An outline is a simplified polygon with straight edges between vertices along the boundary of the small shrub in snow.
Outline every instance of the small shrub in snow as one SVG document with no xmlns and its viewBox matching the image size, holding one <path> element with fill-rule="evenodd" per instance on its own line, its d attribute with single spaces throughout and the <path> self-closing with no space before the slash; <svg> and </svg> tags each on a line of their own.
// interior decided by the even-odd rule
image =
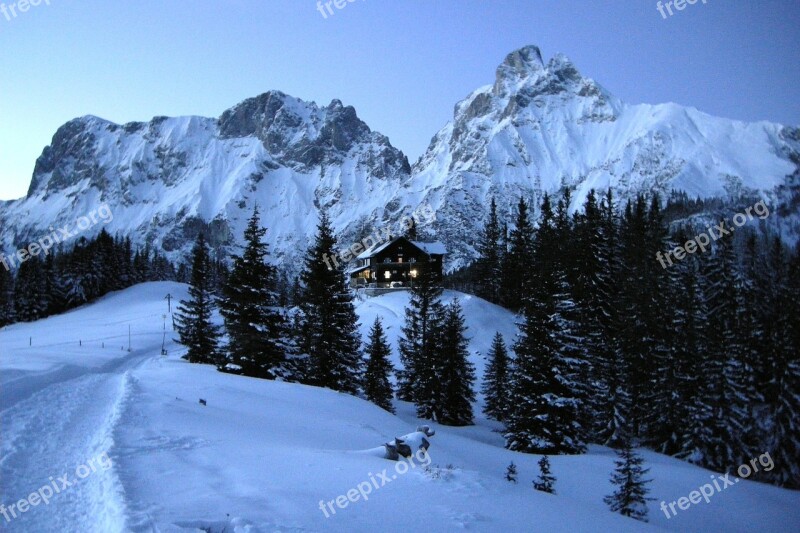
<svg viewBox="0 0 800 533">
<path fill-rule="evenodd" d="M 456 468 L 453 464 L 449 464 L 442 468 L 437 465 L 428 465 L 425 469 L 425 474 L 432 479 L 440 479 L 445 481 L 449 481 L 453 479 Z"/>
<path fill-rule="evenodd" d="M 612 511 L 647 523 L 647 501 L 653 499 L 647 497 L 649 490 L 646 485 L 650 480 L 642 479 L 649 470 L 642 467 L 643 459 L 634 451 L 630 442 L 626 441 L 621 449 L 617 450 L 618 458 L 615 462 L 616 468 L 611 479 L 612 484 L 618 486 L 614 493 L 604 498 L 604 502 L 608 505 Z"/>
<path fill-rule="evenodd" d="M 517 483 L 517 470 L 516 466 L 512 461 L 507 468 L 505 475 L 506 480 L 513 483 Z"/>
<path fill-rule="evenodd" d="M 551 494 L 555 494 L 554 486 L 556 479 L 551 473 L 549 459 L 545 454 L 538 462 L 540 473 L 538 479 L 533 481 L 533 485 L 536 490 L 546 492 Z"/>
</svg>

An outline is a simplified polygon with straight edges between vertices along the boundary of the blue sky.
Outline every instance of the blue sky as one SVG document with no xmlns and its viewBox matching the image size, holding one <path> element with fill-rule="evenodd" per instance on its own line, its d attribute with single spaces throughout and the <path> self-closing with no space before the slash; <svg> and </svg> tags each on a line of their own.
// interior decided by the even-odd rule
<svg viewBox="0 0 800 533">
<path fill-rule="evenodd" d="M 584 75 L 595 79 L 623 100 L 632 103 L 678 102 L 715 115 L 750 121 L 767 120 L 800 126 L 800 3 L 796 0 L 700 0 L 664 19 L 653 0 L 355 0 L 325 19 L 317 9 L 317 0 L 41 0 L 40 5 L 6 18 L 0 9 L 0 200 L 24 196 L 37 158 L 62 123 L 89 113 L 120 123 L 163 115 L 217 115 L 242 100 L 273 88 L 324 105 L 335 97 L 354 107 L 371 128 L 382 132 L 414 162 L 435 134 L 451 117 L 454 104 L 477 87 L 493 82 L 495 68 L 508 52 L 528 44 L 539 45 L 546 60 L 559 51 L 570 57 Z M 7 10 L 21 0 L 0 0 Z"/>
</svg>

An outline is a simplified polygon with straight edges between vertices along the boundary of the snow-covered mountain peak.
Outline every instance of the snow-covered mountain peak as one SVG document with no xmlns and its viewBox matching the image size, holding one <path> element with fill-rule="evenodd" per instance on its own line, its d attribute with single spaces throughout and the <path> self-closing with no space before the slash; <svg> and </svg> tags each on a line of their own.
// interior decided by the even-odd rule
<svg viewBox="0 0 800 533">
<path fill-rule="evenodd" d="M 544 193 L 555 194 L 567 187 L 573 191 L 573 208 L 581 206 L 589 189 L 614 188 L 618 198 L 629 198 L 638 193 L 658 192 L 664 199 L 673 188 L 702 198 L 717 197 L 728 199 L 776 192 L 774 200 L 797 194 L 793 176 L 800 172 L 800 146 L 789 128 L 765 122 L 749 124 L 714 117 L 674 104 L 652 105 L 630 105 L 621 101 L 592 79 L 583 76 L 566 55 L 557 54 L 544 64 L 539 49 L 533 45 L 510 53 L 498 68 L 495 84 L 477 89 L 455 106 L 453 119 L 434 136 L 429 147 L 414 166 L 409 192 L 425 191 L 423 195 L 415 194 L 414 199 L 426 199 L 436 210 L 440 224 L 438 238 L 449 244 L 451 264 L 463 264 L 462 257 L 473 258 L 476 229 L 473 212 L 481 212 L 493 196 L 504 211 L 511 212 L 521 195 L 537 204 Z"/>
<path fill-rule="evenodd" d="M 496 75 L 495 90 L 497 94 L 501 94 L 505 91 L 507 87 L 517 84 L 534 75 L 544 70 L 545 66 L 542 57 L 540 49 L 534 45 L 530 45 L 509 53 L 504 60 L 498 67 L 496 71 Z"/>
</svg>

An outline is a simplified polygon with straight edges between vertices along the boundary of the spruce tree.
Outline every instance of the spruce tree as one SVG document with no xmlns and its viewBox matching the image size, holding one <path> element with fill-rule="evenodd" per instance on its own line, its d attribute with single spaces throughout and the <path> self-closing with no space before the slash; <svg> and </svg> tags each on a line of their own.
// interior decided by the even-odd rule
<svg viewBox="0 0 800 533">
<path fill-rule="evenodd" d="M 406 232 L 405 235 L 406 238 L 411 241 L 416 241 L 418 238 L 418 234 L 416 222 L 414 218 L 411 218 L 411 223 Z"/>
<path fill-rule="evenodd" d="M 643 460 L 633 449 L 630 442 L 626 440 L 621 448 L 617 450 L 616 468 L 611 478 L 611 483 L 617 487 L 613 493 L 605 497 L 604 501 L 609 507 L 611 511 L 645 522 L 648 514 L 647 501 L 652 500 L 646 496 L 650 492 L 646 485 L 652 480 L 645 480 L 644 476 L 649 470 L 642 467 Z"/>
<path fill-rule="evenodd" d="M 534 232 L 532 223 L 529 217 L 529 208 L 524 199 L 520 197 L 514 229 L 510 232 L 509 243 L 509 250 L 503 265 L 503 274 L 502 297 L 504 305 L 514 310 L 519 310 L 523 303 L 523 296 L 526 292 L 530 284 L 530 277 L 533 252 L 533 244 Z"/>
<path fill-rule="evenodd" d="M 354 295 L 348 286 L 343 263 L 329 269 L 325 259 L 335 254 L 337 242 L 327 214 L 323 212 L 320 217 L 314 244 L 307 251 L 301 279 L 303 287 L 301 307 L 302 311 L 301 326 L 301 348 L 308 357 L 306 380 L 311 384 L 355 395 L 359 390 L 362 377 L 363 363 L 361 355 L 356 312 L 353 302 Z"/>
<path fill-rule="evenodd" d="M 767 478 L 782 486 L 795 489 L 800 488 L 800 244 L 789 263 L 785 280 L 775 288 L 773 306 L 780 309 L 784 317 L 775 327 L 776 335 L 770 339 L 775 359 L 770 366 L 772 371 L 769 380 L 769 385 L 773 392 L 768 402 L 772 429 L 769 433 L 764 446 L 770 453 L 776 466 L 772 472 L 767 473 Z M 776 249 L 773 253 L 772 270 L 780 272 L 782 266 L 776 263 L 781 260 Z M 779 242 L 772 246 L 780 246 Z"/>
<path fill-rule="evenodd" d="M 489 418 L 500 421 L 504 421 L 510 412 L 511 398 L 511 364 L 503 337 L 500 333 L 496 332 L 489 355 L 489 362 L 486 368 L 482 390 L 485 400 L 484 413 Z"/>
<path fill-rule="evenodd" d="M 469 360 L 468 341 L 465 335 L 467 329 L 461 306 L 456 298 L 447 307 L 445 311 L 445 318 L 441 333 L 441 344 L 438 356 L 441 362 L 439 380 L 441 403 L 439 407 L 440 412 L 438 420 L 442 425 L 461 426 L 473 424 L 473 415 L 472 404 L 475 400 L 474 388 L 475 374 L 474 366 Z"/>
<path fill-rule="evenodd" d="M 214 308 L 214 300 L 209 273 L 210 264 L 204 235 L 200 233 L 197 238 L 192 254 L 192 261 L 188 301 L 180 300 L 176 314 L 176 328 L 179 335 L 181 344 L 187 346 L 188 350 L 184 358 L 192 363 L 211 364 L 220 364 L 219 348 L 219 327 L 211 321 Z"/>
<path fill-rule="evenodd" d="M 440 300 L 442 288 L 434 279 L 427 264 L 421 262 L 417 267 L 418 273 L 415 283 L 410 292 L 410 301 L 405 310 L 405 323 L 399 341 L 400 357 L 403 367 L 398 373 L 398 398 L 404 401 L 411 401 L 423 406 L 420 417 L 433 420 L 434 414 L 429 407 L 438 404 L 440 398 L 436 397 L 438 373 L 440 339 L 444 315 L 444 308 Z"/>
<path fill-rule="evenodd" d="M 612 191 L 608 188 L 599 209 L 599 229 L 597 239 L 593 244 L 593 253 L 597 254 L 599 268 L 591 282 L 591 292 L 594 296 L 590 299 L 589 309 L 592 332 L 589 338 L 588 351 L 593 354 L 592 377 L 595 386 L 590 409 L 593 421 L 592 435 L 594 441 L 609 445 L 620 444 L 631 410 L 631 399 L 629 389 L 629 368 L 621 348 L 621 337 L 625 327 L 623 311 L 624 307 L 619 294 L 619 288 L 622 281 L 622 262 L 619 229 L 619 216 Z"/>
<path fill-rule="evenodd" d="M 557 241 L 549 199 L 546 195 L 542 204 L 542 216 L 536 236 L 534 261 L 531 267 L 536 273 L 536 278 L 525 300 L 523 320 L 514 350 L 516 355 L 512 391 L 512 410 L 506 422 L 506 448 L 529 453 L 558 454 L 582 453 L 585 449 L 582 429 L 579 421 L 580 391 L 575 381 L 580 362 L 575 355 L 577 349 L 569 300 L 566 296 L 568 289 L 564 273 L 555 259 L 553 251 Z"/>
<path fill-rule="evenodd" d="M 477 248 L 479 256 L 477 264 L 477 295 L 493 303 L 499 303 L 500 291 L 500 285 L 502 278 L 502 268 L 503 254 L 501 248 L 501 229 L 497 213 L 496 203 L 494 197 L 491 200 L 489 214 Z"/>
<path fill-rule="evenodd" d="M 37 257 L 32 257 L 21 264 L 16 273 L 15 292 L 15 315 L 18 320 L 25 322 L 35 321 L 46 316 L 49 305 L 49 299 L 46 290 L 46 277 L 42 261 Z"/>
<path fill-rule="evenodd" d="M 518 480 L 518 475 L 517 468 L 513 461 L 508 465 L 505 474 L 505 479 L 510 482 L 516 484 Z"/>
<path fill-rule="evenodd" d="M 670 401 L 661 406 L 663 426 L 661 439 L 651 439 L 651 445 L 661 453 L 686 457 L 698 448 L 704 429 L 698 424 L 704 417 L 698 401 L 701 386 L 700 375 L 700 360 L 706 352 L 704 344 L 703 328 L 707 318 L 707 312 L 704 306 L 699 277 L 700 263 L 696 255 L 692 255 L 669 269 L 670 283 L 667 307 L 672 310 L 673 316 L 668 323 L 673 339 L 667 364 L 662 366 L 659 383 L 662 397 Z M 691 229 L 679 229 L 673 241 L 674 245 L 686 242 L 695 231 Z"/>
<path fill-rule="evenodd" d="M 14 277 L 12 273 L 4 268 L 0 268 L 0 327 L 13 323 L 15 321 L 14 304 Z"/>
<path fill-rule="evenodd" d="M 380 318 L 377 317 L 369 333 L 369 341 L 365 350 L 368 357 L 364 379 L 364 393 L 366 398 L 380 407 L 390 412 L 395 413 L 392 402 L 393 390 L 389 377 L 393 370 L 390 360 L 391 350 L 387 341 Z"/>
<path fill-rule="evenodd" d="M 289 377 L 286 366 L 288 346 L 286 340 L 287 334 L 284 317 L 278 306 L 278 292 L 276 286 L 276 268 L 267 262 L 268 246 L 263 240 L 267 229 L 260 227 L 258 207 L 255 207 L 244 233 L 245 246 L 242 255 L 233 257 L 233 266 L 218 302 L 228 335 L 227 360 L 222 369 L 230 372 L 239 373 L 249 376 L 270 379 Z"/>
<path fill-rule="evenodd" d="M 532 482 L 535 490 L 546 492 L 552 494 L 556 494 L 554 487 L 556 479 L 551 473 L 550 468 L 549 456 L 545 455 L 538 461 L 538 464 L 540 471 L 538 478 Z"/>
<path fill-rule="evenodd" d="M 742 345 L 739 326 L 738 292 L 741 288 L 740 273 L 731 238 L 722 238 L 716 242 L 713 252 L 701 255 L 704 302 L 708 315 L 703 334 L 706 340 L 706 350 L 700 366 L 701 388 L 698 400 L 701 431 L 698 435 L 698 449 L 689 459 L 706 467 L 723 471 L 751 457 L 754 452 L 747 450 L 743 440 L 745 429 L 751 422 L 744 400 L 747 394 L 742 363 Z"/>
</svg>

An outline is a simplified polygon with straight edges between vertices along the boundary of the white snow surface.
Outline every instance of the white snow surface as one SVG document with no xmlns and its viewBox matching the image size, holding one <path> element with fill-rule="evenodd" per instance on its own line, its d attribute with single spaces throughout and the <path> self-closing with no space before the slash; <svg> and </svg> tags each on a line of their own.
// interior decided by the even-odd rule
<svg viewBox="0 0 800 533">
<path fill-rule="evenodd" d="M 7 522 L 1 515 L 2 531 L 51 532 L 183 531 L 244 532 L 295 531 L 645 531 L 659 529 L 682 531 L 800 531 L 800 493 L 744 480 L 668 520 L 657 507 L 661 500 L 674 501 L 708 482 L 712 473 L 672 458 L 642 450 L 652 483 L 649 525 L 610 513 L 601 499 L 612 491 L 609 480 L 615 454 L 609 449 L 592 445 L 586 455 L 550 457 L 558 495 L 549 495 L 532 490 L 539 457 L 505 451 L 497 425 L 478 415 L 475 427 L 449 428 L 415 418 L 412 405 L 398 402 L 396 417 L 359 398 L 313 387 L 221 374 L 211 367 L 184 362 L 167 319 L 167 357 L 160 355 L 167 295 L 186 297 L 186 286 L 165 282 L 138 285 L 71 312 L 28 324 L 17 324 L 0 330 L 0 502 L 7 508 L 66 473 L 75 484 Z M 496 330 L 513 342 L 515 316 L 474 296 L 447 291 L 445 301 L 458 297 L 464 307 L 473 362 L 482 375 L 485 354 Z M 435 429 L 428 458 L 398 475 L 397 463 L 381 458 L 382 444 L 415 431 L 423 423 Z M 378 315 L 384 320 L 398 367 L 396 345 L 408 293 L 400 292 L 357 302 L 362 334 Z M 326 517 L 319 506 L 374 480 L 385 469 L 389 482 L 354 502 Z M 113 465 L 76 480 L 76 468 L 107 451 Z M 511 460 L 518 466 L 519 484 L 511 484 L 502 477 Z M 132 351 L 127 351 L 129 325 Z"/>
</svg>

